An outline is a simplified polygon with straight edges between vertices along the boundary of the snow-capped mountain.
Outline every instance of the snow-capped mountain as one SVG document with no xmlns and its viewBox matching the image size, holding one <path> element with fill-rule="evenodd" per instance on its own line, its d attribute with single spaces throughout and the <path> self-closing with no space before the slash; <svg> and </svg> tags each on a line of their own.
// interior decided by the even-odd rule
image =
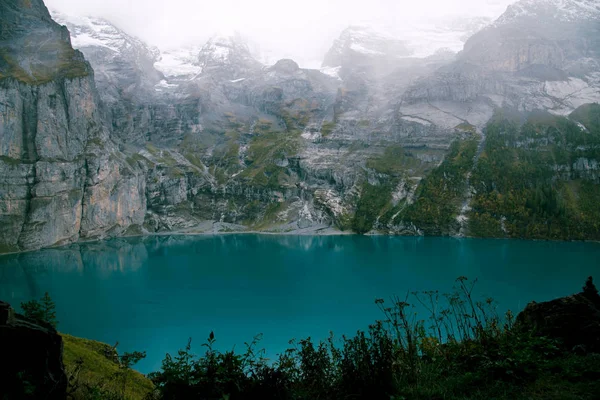
<svg viewBox="0 0 600 400">
<path fill-rule="evenodd" d="M 161 52 L 159 58 L 153 66 L 163 73 L 168 84 L 177 84 L 185 81 L 189 81 L 206 76 L 215 76 L 225 79 L 233 80 L 245 77 L 249 72 L 260 70 L 263 66 L 252 53 L 245 39 L 240 34 L 228 35 L 212 35 L 205 43 L 178 48 L 166 49 Z M 166 87 L 165 83 L 161 83 L 161 87 Z"/>
<path fill-rule="evenodd" d="M 52 18 L 60 24 L 66 25 L 70 32 L 73 47 L 79 49 L 87 47 L 98 47 L 107 49 L 114 53 L 131 52 L 137 50 L 141 50 L 156 57 L 160 54 L 158 48 L 149 46 L 139 39 L 124 32 L 105 19 L 96 17 L 89 17 L 68 15 L 57 11 L 52 11 Z"/>
<path fill-rule="evenodd" d="M 600 17 L 600 3 L 596 0 L 521 0 L 509 6 L 506 11 L 495 23 L 497 26 L 510 23 L 516 20 L 532 18 L 548 20 L 553 20 L 566 22 L 575 21 L 598 20 Z"/>
<path fill-rule="evenodd" d="M 596 0 L 522 0 L 510 6 L 499 19 L 470 38 L 455 62 L 437 71 L 435 75 L 422 80 L 405 92 L 402 112 L 413 115 L 427 115 L 427 119 L 449 126 L 463 120 L 481 126 L 487 122 L 497 107 L 509 108 L 521 112 L 536 110 L 545 110 L 555 114 L 566 115 L 582 105 L 600 101 L 600 14 Z"/>
<path fill-rule="evenodd" d="M 155 47 L 151 47 L 138 38 L 128 34 L 103 18 L 75 16 L 53 11 L 52 16 L 58 23 L 66 26 L 69 30 L 73 47 L 82 51 L 94 69 L 95 73 L 95 79 L 101 91 L 103 99 L 109 103 L 116 101 L 123 95 L 128 96 L 138 96 L 142 92 L 152 90 L 153 86 L 161 81 L 163 75 L 154 68 L 154 64 L 160 57 L 160 51 Z"/>
<path fill-rule="evenodd" d="M 600 6 L 596 0 L 521 0 L 509 6 L 504 14 L 495 22 L 468 40 L 463 51 L 462 58 L 472 63 L 496 70 L 514 72 L 534 69 L 539 71 L 539 65 L 565 71 L 567 75 L 574 74 L 579 75 L 597 72 L 597 61 L 600 54 Z"/>
<path fill-rule="evenodd" d="M 400 24 L 389 28 L 389 32 L 393 33 L 394 37 L 402 39 L 410 50 L 412 57 L 421 58 L 428 57 L 443 49 L 455 52 L 462 50 L 464 44 L 472 35 L 491 23 L 492 19 L 485 17 L 454 17 L 436 21 L 422 22 L 417 21 L 412 23 Z"/>
<path fill-rule="evenodd" d="M 332 46 L 325 56 L 322 67 L 328 67 L 347 66 L 359 64 L 370 63 L 375 59 L 379 61 L 395 59 L 410 56 L 412 53 L 405 42 L 379 32 L 369 27 L 361 26 L 350 26 L 343 31 L 337 40 L 335 40 Z"/>
<path fill-rule="evenodd" d="M 240 34 L 236 34 L 232 36 L 215 35 L 208 40 L 201 49 L 198 55 L 198 64 L 203 73 L 222 76 L 231 79 L 238 79 L 243 78 L 250 72 L 262 69 L 262 64 L 253 57 L 247 44 Z"/>
</svg>

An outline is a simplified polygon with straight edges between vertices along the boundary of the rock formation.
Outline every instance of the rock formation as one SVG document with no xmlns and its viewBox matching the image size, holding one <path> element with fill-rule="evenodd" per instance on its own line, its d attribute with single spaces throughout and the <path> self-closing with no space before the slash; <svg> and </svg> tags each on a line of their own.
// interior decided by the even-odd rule
<svg viewBox="0 0 600 400">
<path fill-rule="evenodd" d="M 546 302 L 539 303 L 533 302 L 528 304 L 524 310 L 517 316 L 516 326 L 527 331 L 531 331 L 538 335 L 558 340 L 561 345 L 568 351 L 591 352 L 600 353 L 600 296 L 590 276 L 580 293 Z"/>
<path fill-rule="evenodd" d="M 103 237 L 110 233 L 124 233 L 131 225 L 142 225 L 145 209 L 145 181 L 140 170 L 126 162 L 126 158 L 110 139 L 99 113 L 93 71 L 80 52 L 71 47 L 68 30 L 53 21 L 41 0 L 10 0 L 0 3 L 2 26 L 0 33 L 0 48 L 2 52 L 0 63 L 0 193 L 0 218 L 3 233 L 0 237 L 0 249 L 4 252 L 22 250 L 72 242 L 85 237 Z M 26 44 L 41 43 L 41 47 Z"/>
<path fill-rule="evenodd" d="M 66 399 L 67 379 L 64 369 L 62 356 L 63 348 L 62 338 L 53 327 L 42 322 L 29 320 L 18 314 L 6 303 L 0 301 L 0 352 L 1 356 L 0 371 L 2 382 L 0 391 L 4 399 L 31 399 L 62 400 Z"/>
</svg>

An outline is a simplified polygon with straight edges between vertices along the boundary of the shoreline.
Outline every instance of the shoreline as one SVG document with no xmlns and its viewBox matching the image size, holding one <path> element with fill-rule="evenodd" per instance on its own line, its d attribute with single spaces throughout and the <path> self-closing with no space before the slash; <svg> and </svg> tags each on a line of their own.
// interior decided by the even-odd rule
<svg viewBox="0 0 600 400">
<path fill-rule="evenodd" d="M 137 234 L 131 234 L 79 240 L 64 244 L 50 246 L 13 252 L 0 253 L 0 257 L 11 255 L 15 255 L 49 249 L 55 249 L 66 248 L 73 245 L 99 242 L 119 239 L 136 238 L 143 238 L 167 236 L 214 236 L 237 235 L 292 236 L 339 236 L 394 237 L 435 238 L 470 239 L 499 240 L 512 240 L 542 242 L 567 243 L 591 243 L 600 244 L 600 240 L 572 240 L 550 239 L 522 238 L 492 237 L 484 237 L 461 235 L 433 236 L 423 235 L 405 235 L 391 234 L 376 232 L 370 232 L 363 234 L 359 234 L 349 231 L 342 231 L 330 226 L 324 226 L 320 227 L 315 227 L 301 228 L 285 231 L 243 230 L 227 230 L 223 231 L 215 230 L 196 231 L 192 230 L 189 231 L 181 230 L 165 232 L 144 232 Z"/>
</svg>

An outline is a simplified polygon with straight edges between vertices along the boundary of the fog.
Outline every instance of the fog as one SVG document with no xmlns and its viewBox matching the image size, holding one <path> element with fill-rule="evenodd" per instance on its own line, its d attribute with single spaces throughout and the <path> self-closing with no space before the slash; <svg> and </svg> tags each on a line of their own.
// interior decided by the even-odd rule
<svg viewBox="0 0 600 400">
<path fill-rule="evenodd" d="M 106 18 L 125 31 L 163 49 L 202 43 L 213 34 L 238 31 L 253 43 L 259 45 L 261 50 L 269 59 L 292 58 L 304 66 L 313 66 L 320 63 L 324 54 L 341 31 L 349 25 L 367 25 L 397 37 L 414 41 L 414 47 L 422 49 L 435 39 L 441 42 L 433 47 L 448 47 L 456 51 L 460 45 L 458 37 L 450 37 L 439 34 L 438 26 L 459 18 L 482 17 L 493 19 L 499 16 L 513 0 L 304 0 L 300 1 L 268 0 L 46 0 L 47 7 L 67 14 L 97 16 Z"/>
</svg>

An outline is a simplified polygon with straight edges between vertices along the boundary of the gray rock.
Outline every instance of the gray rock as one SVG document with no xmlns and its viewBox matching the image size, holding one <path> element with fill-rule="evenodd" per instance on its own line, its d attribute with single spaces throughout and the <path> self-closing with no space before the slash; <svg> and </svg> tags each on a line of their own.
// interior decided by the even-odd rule
<svg viewBox="0 0 600 400">
<path fill-rule="evenodd" d="M 140 170 L 130 166 L 110 138 L 101 120 L 92 70 L 80 54 L 71 48 L 68 31 L 51 20 L 47 10 L 41 1 L 33 0 L 28 2 L 4 1 L 0 6 L 0 14 L 8 29 L 1 30 L 2 47 L 7 49 L 14 62 L 8 66 L 0 64 L 0 106 L 3 112 L 0 121 L 0 169 L 3 173 L 0 185 L 0 218 L 5 222 L 0 229 L 0 248 L 4 251 L 26 250 L 68 243 L 83 238 L 120 234 L 132 225 L 142 225 L 145 212 L 145 181 Z M 27 54 L 28 48 L 21 49 L 16 46 L 26 40 L 39 40 L 42 33 L 48 49 L 38 49 L 34 54 Z M 40 58 L 35 64 L 31 60 L 36 57 Z"/>
</svg>

